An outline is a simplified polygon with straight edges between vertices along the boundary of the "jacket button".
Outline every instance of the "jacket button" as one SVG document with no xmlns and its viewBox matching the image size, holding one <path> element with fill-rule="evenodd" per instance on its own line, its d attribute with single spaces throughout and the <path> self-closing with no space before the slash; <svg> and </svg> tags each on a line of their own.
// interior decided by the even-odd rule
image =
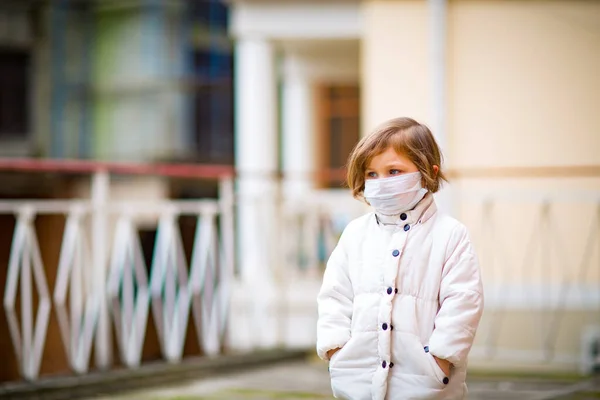
<svg viewBox="0 0 600 400">
<path fill-rule="evenodd" d="M 393 250 L 392 254 L 394 257 L 398 257 L 400 253 L 399 250 L 395 249 L 396 250 Z"/>
<path fill-rule="evenodd" d="M 407 219 L 407 215 L 406 213 L 402 213 L 400 216 L 400 219 L 403 221 Z"/>
<path fill-rule="evenodd" d="M 407 224 L 405 225 L 404 226 L 404 231 L 406 231 L 410 230 L 410 226 L 411 225 Z"/>
<path fill-rule="evenodd" d="M 387 292 L 390 296 L 391 295 L 393 290 L 391 287 L 388 287 Z"/>
<path fill-rule="evenodd" d="M 425 345 L 424 350 L 427 354 L 429 352 L 429 348 L 430 347 L 426 346 Z"/>
<path fill-rule="evenodd" d="M 382 329 L 385 330 L 387 330 L 388 326 L 387 323 L 383 323 L 382 325 Z"/>
<path fill-rule="evenodd" d="M 382 368 L 384 368 L 385 369 L 387 364 L 385 360 L 382 362 Z"/>
<path fill-rule="evenodd" d="M 393 330 L 394 329 L 393 325 L 390 325 L 390 330 Z"/>
<path fill-rule="evenodd" d="M 398 289 L 396 287 L 395 291 L 396 295 L 398 293 Z"/>
<path fill-rule="evenodd" d="M 448 377 L 444 377 L 443 382 L 446 386 L 449 382 L 449 378 Z"/>
<path fill-rule="evenodd" d="M 395 363 L 391 362 L 390 361 L 389 368 L 393 368 L 394 364 Z"/>
</svg>

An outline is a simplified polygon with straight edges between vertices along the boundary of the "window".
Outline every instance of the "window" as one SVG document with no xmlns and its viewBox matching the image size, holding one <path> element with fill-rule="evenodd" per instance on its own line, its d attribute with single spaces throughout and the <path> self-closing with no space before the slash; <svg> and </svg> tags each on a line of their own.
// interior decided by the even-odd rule
<svg viewBox="0 0 600 400">
<path fill-rule="evenodd" d="M 30 58 L 29 54 L 26 50 L 6 49 L 0 49 L 0 139 L 19 139 L 27 136 L 29 129 L 29 72 Z"/>
<path fill-rule="evenodd" d="M 228 8 L 221 0 L 193 0 L 191 3 L 191 12 L 195 20 L 216 27 L 221 28 L 226 30 L 228 26 Z"/>
<path fill-rule="evenodd" d="M 203 33 L 208 36 L 199 41 L 201 45 L 194 50 L 194 73 L 197 84 L 194 94 L 194 124 L 198 161 L 204 163 L 227 164 L 234 164 L 234 115 L 233 106 L 234 102 L 233 93 L 233 49 L 227 34 L 228 12 L 227 6 L 219 0 L 193 2 L 192 13 L 194 17 L 194 22 L 204 29 L 198 29 L 199 34 Z"/>
<path fill-rule="evenodd" d="M 340 171 L 345 167 L 349 155 L 355 145 L 358 141 L 360 136 L 360 95 L 358 85 L 326 85 L 319 90 L 319 112 L 320 118 L 319 125 L 320 129 L 319 136 L 321 141 L 320 168 L 331 171 Z M 320 186 L 338 188 L 342 186 L 344 182 L 337 173 L 333 179 L 324 179 L 320 182 Z"/>
<path fill-rule="evenodd" d="M 222 164 L 233 164 L 233 148 L 234 144 L 233 125 L 233 88 L 230 82 L 223 83 L 215 83 L 203 85 L 196 90 L 194 102 L 195 112 L 195 134 L 197 146 L 197 152 L 200 162 Z"/>
</svg>

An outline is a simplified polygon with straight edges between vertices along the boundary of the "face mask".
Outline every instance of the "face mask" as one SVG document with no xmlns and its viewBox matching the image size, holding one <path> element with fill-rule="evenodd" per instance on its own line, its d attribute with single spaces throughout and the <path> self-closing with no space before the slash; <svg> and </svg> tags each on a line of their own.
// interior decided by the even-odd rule
<svg viewBox="0 0 600 400">
<path fill-rule="evenodd" d="M 424 197 L 428 191 L 422 187 L 422 177 L 420 172 L 416 172 L 387 178 L 371 179 L 365 181 L 364 197 L 377 212 L 384 215 L 395 215 L 405 211 L 410 210 Z"/>
</svg>

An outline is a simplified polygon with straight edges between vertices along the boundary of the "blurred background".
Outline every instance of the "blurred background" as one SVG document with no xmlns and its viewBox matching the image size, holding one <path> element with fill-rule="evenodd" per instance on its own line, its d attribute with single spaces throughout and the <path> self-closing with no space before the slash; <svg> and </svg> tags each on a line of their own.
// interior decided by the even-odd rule
<svg viewBox="0 0 600 400">
<path fill-rule="evenodd" d="M 223 398 L 271 398 L 267 391 L 323 399 L 329 394 L 327 366 L 310 358 L 316 341 L 316 296 L 326 261 L 346 223 L 369 210 L 353 198 L 343 184 L 345 160 L 357 140 L 389 117 L 410 116 L 430 126 L 443 150 L 450 183 L 437 197 L 439 207 L 468 225 L 480 259 L 486 291 L 486 309 L 470 359 L 474 398 L 579 398 L 572 393 L 591 389 L 589 377 L 600 371 L 600 1 L 375 0 L 0 0 L 0 293 L 4 305 L 0 312 L 0 395 L 7 398 L 76 398 L 142 386 L 227 370 L 240 372 L 214 386 L 185 390 L 190 399 L 238 387 Z M 534 386 L 521 383 L 524 376 L 536 378 Z M 175 391 L 163 396 L 184 396 Z"/>
</svg>

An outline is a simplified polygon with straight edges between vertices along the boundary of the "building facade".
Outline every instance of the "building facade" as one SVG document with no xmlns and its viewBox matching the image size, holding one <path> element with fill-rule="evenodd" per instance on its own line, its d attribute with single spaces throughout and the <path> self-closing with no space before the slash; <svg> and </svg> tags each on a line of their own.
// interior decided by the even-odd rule
<svg viewBox="0 0 600 400">
<path fill-rule="evenodd" d="M 93 368 L 107 368 L 119 363 L 134 367 L 141 362 L 208 352 L 199 342 L 200 328 L 186 322 L 184 334 L 161 333 L 161 318 L 149 311 L 148 286 L 162 233 L 159 221 L 167 209 L 177 218 L 179 250 L 190 261 L 200 214 L 208 216 L 205 233 L 213 228 L 209 221 L 216 214 L 197 211 L 181 214 L 187 202 L 204 197 L 209 204 L 219 196 L 219 172 L 206 174 L 203 181 L 191 169 L 196 164 L 210 164 L 217 172 L 233 165 L 233 45 L 228 33 L 228 5 L 220 1 L 17 1 L 0 3 L 0 157 L 3 165 L 0 169 L 0 236 L 0 284 L 4 305 L 0 318 L 0 352 L 8 356 L 0 372 L 0 382 L 71 372 L 84 373 Z M 130 285 L 135 312 L 122 303 L 108 314 L 106 305 L 97 306 L 93 287 L 97 287 L 103 300 L 108 295 L 111 264 L 118 268 L 119 263 L 137 265 L 132 282 L 117 281 L 118 292 Z M 134 254 L 139 251 L 137 260 L 110 261 L 118 250 L 119 229 L 128 225 L 131 221 Z M 155 211 L 144 211 L 133 205 L 128 212 L 107 209 L 120 202 L 143 202 Z M 167 162 L 168 173 L 145 172 L 143 165 Z M 128 319 L 119 334 L 111 321 L 121 312 Z M 136 172 L 115 173 L 115 163 L 135 166 Z M 104 208 L 103 216 L 79 209 L 77 204 L 95 198 L 86 204 L 98 212 Z M 35 240 L 28 242 L 18 235 L 27 230 Z M 142 330 L 142 335 L 134 340 L 130 330 Z M 66 319 L 60 298 L 68 302 Z M 53 204 L 54 210 L 48 213 L 43 204 Z M 140 294 L 146 292 L 146 307 Z"/>
<path fill-rule="evenodd" d="M 343 166 L 355 141 L 385 119 L 404 115 L 429 124 L 443 149 L 451 182 L 437 197 L 439 207 L 468 225 L 479 253 L 486 287 L 486 309 L 471 361 L 474 367 L 487 368 L 589 370 L 594 362 L 594 345 L 600 341 L 600 242 L 600 97 L 600 5 L 590 1 L 514 2 L 452 0 L 276 1 L 265 0 L 207 1 L 20 1 L 4 1 L 0 7 L 0 156 L 90 160 L 126 163 L 194 163 L 236 167 L 236 224 L 235 269 L 229 289 L 226 338 L 209 345 L 244 350 L 273 346 L 312 347 L 315 341 L 316 295 L 326 259 L 347 221 L 367 210 L 343 188 Z M 108 191 L 110 201 L 143 200 L 159 205 L 170 199 L 217 198 L 218 184 L 165 177 L 157 173 L 120 176 L 107 182 L 100 173 L 93 182 L 60 174 L 18 175 L 1 172 L 3 199 L 86 199 Z M 136 353 L 123 361 L 132 368 L 139 362 L 205 352 L 193 339 L 200 326 L 186 320 L 173 348 L 166 348 L 156 317 L 138 316 L 148 331 L 134 341 Z M 132 217 L 150 277 L 161 230 L 156 228 L 175 207 L 187 207 L 183 201 L 148 215 Z M 63 241 L 54 233 L 66 225 L 62 218 L 42 217 L 35 224 L 49 282 L 57 273 Z M 73 369 L 64 353 L 56 315 L 51 314 L 45 347 L 57 352 L 43 359 L 38 376 Z M 9 271 L 10 243 L 20 217 L 3 214 L 0 233 L 7 243 L 0 251 Z M 192 265 L 195 224 L 179 220 L 186 262 Z M 12 380 L 23 374 L 14 357 L 0 380 Z M 0 325 L 2 352 L 10 352 L 9 329 Z M 101 259 L 94 265 L 100 278 L 108 276 L 109 264 Z M 97 367 L 111 364 L 99 351 L 104 343 L 96 339 Z M 201 211 L 225 220 L 216 202 Z M 95 338 L 111 335 L 108 325 L 94 333 Z M 112 232 L 118 221 L 110 219 L 106 231 Z M 67 218 L 77 213 L 70 202 Z M 188 305 L 186 318 L 198 305 Z M 8 273 L 0 276 L 6 285 Z"/>
<path fill-rule="evenodd" d="M 445 154 L 451 183 L 437 198 L 442 210 L 454 214 L 469 226 L 480 254 L 487 295 L 487 308 L 471 361 L 481 367 L 586 369 L 597 352 L 592 343 L 598 335 L 598 242 L 598 208 L 600 176 L 599 66 L 600 6 L 588 1 L 525 2 L 450 1 L 378 1 L 303 2 L 233 1 L 231 32 L 236 41 L 236 112 L 238 122 L 236 163 L 241 183 L 239 196 L 250 198 L 270 186 L 266 173 L 283 170 L 285 197 L 320 187 L 314 172 L 341 164 L 321 162 L 331 145 L 347 154 L 347 147 L 336 137 L 337 126 L 350 142 L 356 140 L 352 122 L 332 118 L 323 126 L 321 87 L 339 82 L 356 87 L 360 105 L 360 135 L 367 134 L 376 124 L 394 116 L 411 116 L 430 125 Z M 311 289 L 308 303 L 317 289 Z"/>
</svg>

